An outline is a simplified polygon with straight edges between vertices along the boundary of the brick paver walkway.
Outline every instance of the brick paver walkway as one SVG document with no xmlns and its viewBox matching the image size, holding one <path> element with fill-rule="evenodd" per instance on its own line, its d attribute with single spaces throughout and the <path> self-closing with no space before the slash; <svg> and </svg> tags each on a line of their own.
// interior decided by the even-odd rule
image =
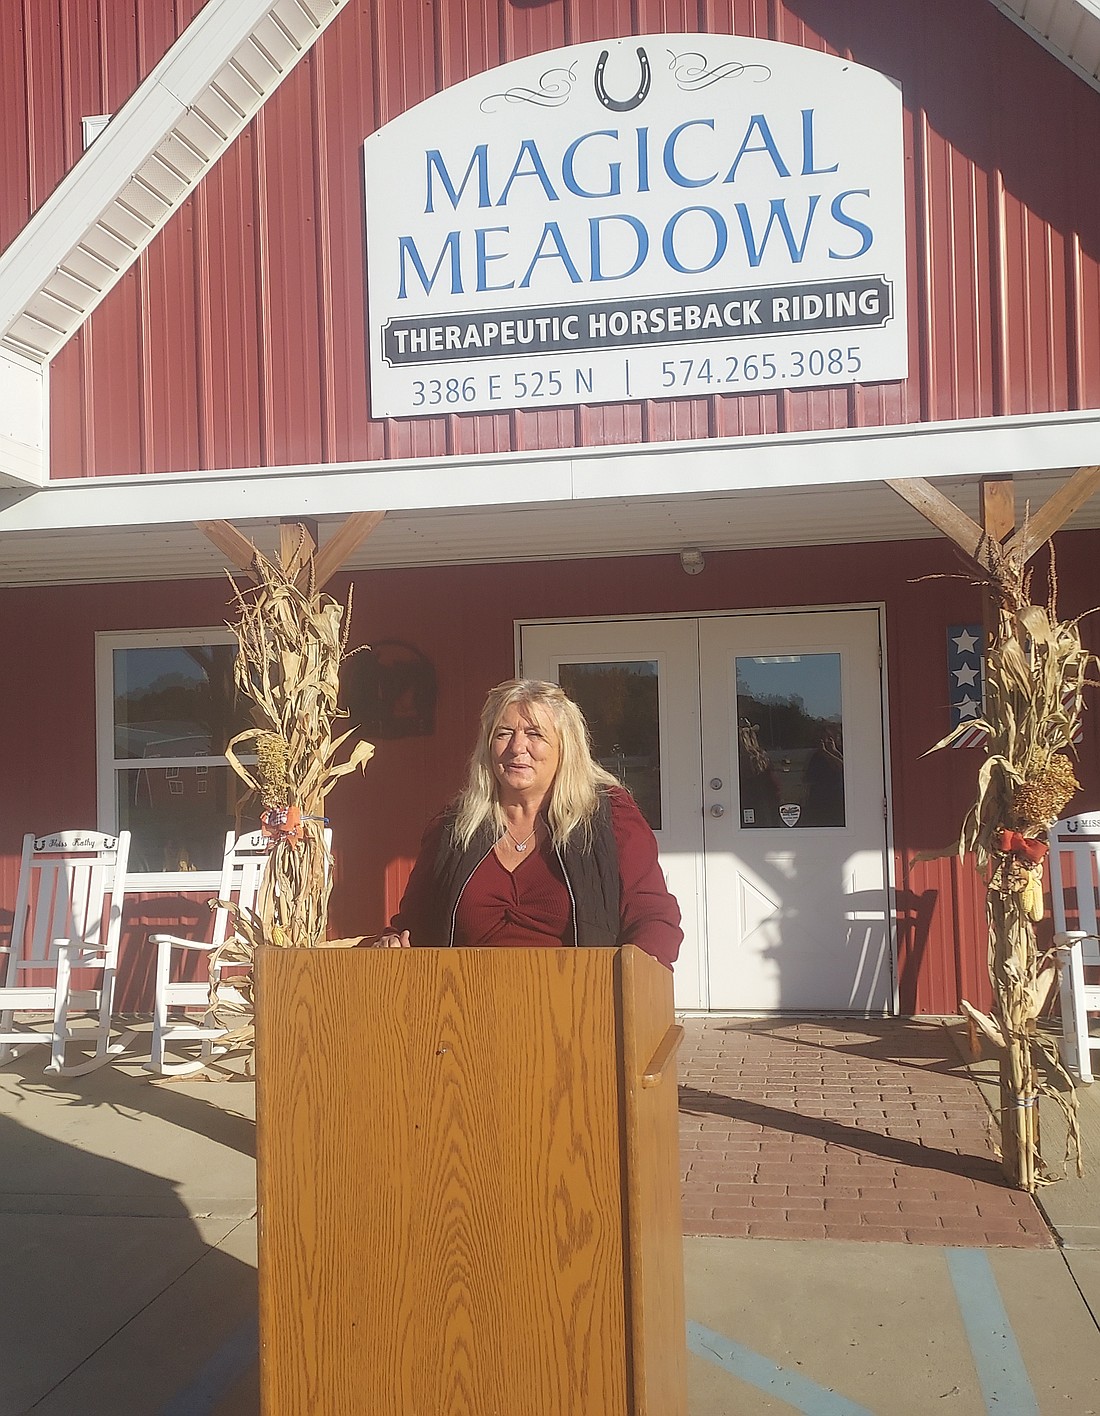
<svg viewBox="0 0 1100 1416">
<path fill-rule="evenodd" d="M 740 1237 L 857 1239 L 973 1246 L 1048 1247 L 1054 1242 L 1032 1198 L 1007 1186 L 994 1154 L 992 1125 L 985 1102 L 962 1066 L 946 1027 L 936 1022 L 708 1018 L 685 1019 L 686 1037 L 679 1060 L 685 1234 Z"/>
</svg>

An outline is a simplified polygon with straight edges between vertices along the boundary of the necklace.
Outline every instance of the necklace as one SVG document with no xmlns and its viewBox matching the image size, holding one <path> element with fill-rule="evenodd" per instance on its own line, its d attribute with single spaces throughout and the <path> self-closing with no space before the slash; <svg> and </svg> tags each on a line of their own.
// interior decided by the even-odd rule
<svg viewBox="0 0 1100 1416">
<path fill-rule="evenodd" d="M 536 826 L 524 840 L 518 842 L 512 835 L 506 826 L 505 834 L 508 838 L 517 852 L 522 853 L 528 849 L 529 844 L 536 834 L 537 828 L 537 822 Z"/>
</svg>

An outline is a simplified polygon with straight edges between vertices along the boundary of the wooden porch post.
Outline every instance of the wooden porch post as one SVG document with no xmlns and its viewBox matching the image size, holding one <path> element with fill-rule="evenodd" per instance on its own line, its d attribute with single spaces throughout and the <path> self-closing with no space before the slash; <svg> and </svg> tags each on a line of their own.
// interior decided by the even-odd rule
<svg viewBox="0 0 1100 1416">
<path fill-rule="evenodd" d="M 1018 748 L 1015 728 L 1025 707 L 1046 714 L 1033 725 L 1035 743 L 1045 744 L 1048 757 L 1070 743 L 1062 707 L 1050 701 L 1049 680 L 1016 688 L 1021 674 L 1032 674 L 1032 655 L 1046 650 L 1046 641 L 1037 644 L 1027 614 L 1049 624 L 1049 614 L 1021 602 L 1027 597 L 1023 566 L 1100 484 L 1100 468 L 1080 468 L 1017 530 L 1012 475 L 982 479 L 980 490 L 980 527 L 931 484 L 917 481 L 891 482 L 891 486 L 964 551 L 985 591 L 983 611 L 988 654 L 985 717 L 991 732 L 990 751 L 1014 756 L 987 761 L 992 776 L 979 786 L 978 817 L 968 817 L 963 836 L 991 871 L 987 884 L 990 975 L 997 1003 L 990 1018 L 962 1001 L 969 1018 L 998 1042 L 1002 1167 L 1023 1190 L 1034 1191 L 1039 1176 L 1038 1095 L 1053 1093 L 1036 1071 L 1034 1034 L 1037 1005 L 1037 968 L 1033 916 L 1022 892 L 1035 885 L 1002 835 L 1017 825 L 1016 786 L 1040 783 L 1048 767 L 1039 762 L 1034 778 L 1019 775 L 1032 739 Z M 1080 673 L 1088 659 L 1077 640 L 1064 651 Z M 1029 819 L 1028 834 L 1040 833 L 1043 818 Z M 1076 681 L 1073 712 L 1080 712 L 1080 680 Z M 995 815 L 989 818 L 986 803 L 992 790 Z M 1065 800 L 1054 790 L 1052 803 Z M 1078 1134 L 1070 1116 L 1071 1135 Z"/>
<path fill-rule="evenodd" d="M 980 511 L 982 527 L 989 540 L 1006 550 L 1015 532 L 1015 503 L 1013 478 L 1007 477 L 983 479 L 980 485 Z M 1016 1105 L 1011 1055 L 1007 1046 L 998 1050 L 999 1099 L 1002 1118 L 1012 1116 Z M 1020 1139 L 1015 1125 L 1001 1124 L 1000 1131 L 1003 1169 L 1008 1176 L 1015 1177 L 1020 1169 Z M 982 596 L 984 649 L 988 651 L 995 641 L 1000 607 L 991 586 L 987 584 Z M 1037 1108 L 1033 1120 L 1035 1146 L 1039 1145 L 1038 1117 Z M 1034 1093 L 1034 1077 L 1026 1088 L 1028 1094 Z M 1029 1053 L 1026 1066 L 1034 1073 Z"/>
</svg>

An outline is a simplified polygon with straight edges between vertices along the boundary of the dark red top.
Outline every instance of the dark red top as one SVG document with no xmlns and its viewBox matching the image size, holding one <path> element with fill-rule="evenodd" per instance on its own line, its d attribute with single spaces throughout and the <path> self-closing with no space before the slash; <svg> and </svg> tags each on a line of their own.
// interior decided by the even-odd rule
<svg viewBox="0 0 1100 1416">
<path fill-rule="evenodd" d="M 556 946 L 572 938 L 571 901 L 559 861 L 548 844 L 525 856 L 513 873 L 506 870 L 493 851 L 481 862 L 463 891 L 456 911 L 454 943 L 460 945 Z"/>
<path fill-rule="evenodd" d="M 509 874 L 491 850 L 464 887 L 456 910 L 454 943 L 469 946 L 502 945 L 553 946 L 573 943 L 572 905 L 559 859 L 548 841 Z M 682 941 L 679 906 L 668 890 L 658 860 L 656 839 L 629 792 L 615 787 L 610 792 L 612 830 L 618 851 L 620 884 L 618 945 L 635 944 L 671 968 Z M 433 869 L 440 847 L 446 818 L 442 814 L 429 823 L 400 907 L 390 923 L 394 930 L 411 929 L 415 945 L 420 922 L 431 915 L 426 905 L 434 888 Z"/>
</svg>

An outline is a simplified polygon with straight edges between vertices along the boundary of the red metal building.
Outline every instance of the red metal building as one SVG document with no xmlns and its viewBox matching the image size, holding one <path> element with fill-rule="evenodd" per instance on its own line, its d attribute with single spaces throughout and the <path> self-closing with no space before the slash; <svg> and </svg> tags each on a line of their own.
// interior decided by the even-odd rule
<svg viewBox="0 0 1100 1416">
<path fill-rule="evenodd" d="M 587 705 L 601 757 L 630 781 L 650 815 L 689 925 L 676 988 L 688 1008 L 948 1012 L 986 996 L 982 895 L 967 861 L 914 859 L 952 841 L 971 794 L 980 748 L 922 754 L 948 730 L 975 683 L 967 633 L 981 618 L 980 595 L 950 547 L 886 482 L 929 478 L 973 516 L 982 478 L 1012 475 L 1019 512 L 1044 500 L 1100 446 L 1100 19 L 1074 0 L 1045 5 L 1039 33 L 1026 0 L 898 0 L 889 6 L 807 0 L 440 0 L 419 6 L 282 0 L 147 5 L 6 0 L 0 7 L 5 184 L 0 200 L 0 606 L 12 680 L 4 697 L 0 908 L 11 909 L 21 833 L 74 825 L 133 826 L 138 874 L 125 966 L 135 1007 L 149 969 L 144 928 L 199 916 L 232 793 L 220 753 L 229 729 L 225 560 L 194 523 L 225 519 L 270 547 L 280 519 L 314 518 L 324 541 L 351 512 L 387 511 L 332 587 L 354 586 L 354 636 L 376 652 L 348 669 L 351 708 L 376 728 L 376 761 L 332 795 L 339 929 L 376 930 L 397 901 L 424 822 L 458 785 L 485 689 L 518 671 L 563 677 Z M 691 286 L 742 236 L 750 270 L 768 271 L 767 240 L 801 263 L 818 195 L 877 119 L 862 95 L 898 127 L 834 201 L 829 257 L 854 264 L 870 244 L 878 179 L 898 195 L 891 319 L 858 337 L 869 354 L 892 339 L 873 380 L 859 378 L 853 333 L 762 343 L 668 341 L 652 356 L 655 386 L 602 399 L 580 381 L 539 404 L 533 390 L 548 363 L 463 363 L 432 405 L 428 374 L 391 395 L 378 382 L 386 208 L 411 212 L 399 165 L 407 144 L 409 189 L 427 172 L 451 219 L 478 205 L 475 317 L 553 265 L 582 280 L 565 213 L 571 193 L 674 267 Z M 574 167 L 542 165 L 559 118 L 516 100 L 479 148 L 488 101 L 562 69 L 589 106 L 592 58 L 601 54 L 603 119 L 564 133 Z M 1056 538 L 1059 609 L 1075 614 L 1096 604 L 1100 510 L 1094 498 Z M 451 307 L 463 293 L 454 244 L 404 236 L 402 275 L 419 275 L 423 319 L 448 279 Z M 640 307 L 666 286 L 632 287 L 621 243 L 602 255 L 590 236 L 588 273 Z M 504 245 L 542 203 L 548 211 L 526 273 L 504 280 Z M 680 203 L 651 242 L 649 202 L 661 162 Z M 1100 788 L 1096 723 L 1081 742 L 1082 809 Z M 727 177 L 694 145 L 738 120 Z M 782 181 L 758 208 L 740 176 L 755 164 Z M 675 232 L 702 227 L 713 247 L 693 265 Z M 681 79 L 695 54 L 714 80 L 704 96 Z M 507 179 L 490 191 L 494 143 L 508 142 Z M 459 103 L 479 80 L 467 138 Z M 372 160 L 369 140 L 397 154 L 395 169 Z M 85 149 L 87 119 L 115 115 Z M 868 84 L 846 109 L 844 83 Z"/>
</svg>

